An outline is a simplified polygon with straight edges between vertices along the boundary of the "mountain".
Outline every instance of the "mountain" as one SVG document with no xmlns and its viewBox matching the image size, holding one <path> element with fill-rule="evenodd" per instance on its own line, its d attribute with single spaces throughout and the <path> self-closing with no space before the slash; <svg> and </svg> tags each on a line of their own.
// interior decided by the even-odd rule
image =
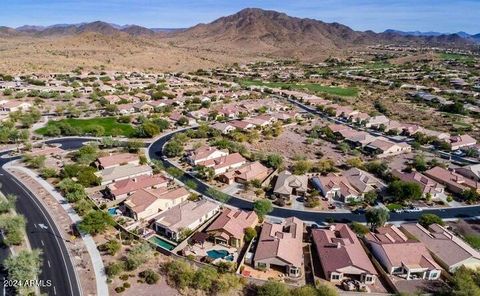
<svg viewBox="0 0 480 296">
<path fill-rule="evenodd" d="M 414 31 L 402 31 L 390 29 L 388 29 L 383 32 L 384 33 L 392 33 L 404 36 L 437 36 L 444 35 L 444 33 L 436 32 L 432 31 L 428 32 Z"/>
<path fill-rule="evenodd" d="M 130 25 L 121 29 L 121 31 L 126 33 L 130 35 L 136 36 L 143 35 L 154 35 L 155 33 L 156 32 L 151 29 L 135 25 Z"/>
<path fill-rule="evenodd" d="M 247 8 L 235 14 L 220 18 L 208 24 L 200 24 L 186 30 L 175 33 L 171 41 L 180 47 L 229 51 L 240 50 L 247 52 L 257 52 L 269 54 L 300 57 L 307 55 L 313 55 L 322 50 L 336 50 L 356 46 L 384 43 L 413 44 L 439 46 L 466 46 L 471 42 L 457 35 L 445 35 L 441 34 L 432 36 L 413 36 L 401 34 L 395 31 L 380 33 L 369 31 L 364 32 L 356 31 L 344 25 L 337 23 L 327 23 L 313 19 L 292 17 L 280 12 L 264 10 L 255 8 Z"/>
</svg>

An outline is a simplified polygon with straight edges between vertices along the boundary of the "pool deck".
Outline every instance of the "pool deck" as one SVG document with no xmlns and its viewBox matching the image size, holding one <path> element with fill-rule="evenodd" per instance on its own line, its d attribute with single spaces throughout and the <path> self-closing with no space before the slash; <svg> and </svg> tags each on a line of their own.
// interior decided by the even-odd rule
<svg viewBox="0 0 480 296">
<path fill-rule="evenodd" d="M 223 250 L 227 251 L 232 254 L 233 254 L 233 262 L 236 262 L 238 258 L 238 250 L 235 248 L 222 245 L 218 244 L 214 244 L 210 242 L 206 242 L 202 245 L 198 244 L 196 244 L 192 246 L 188 246 L 184 249 L 187 256 L 192 255 L 200 257 L 208 256 L 207 252 L 213 250 Z M 227 261 L 229 260 L 225 260 L 218 258 L 219 259 L 215 259 L 213 263 L 217 262 L 218 261 Z"/>
</svg>

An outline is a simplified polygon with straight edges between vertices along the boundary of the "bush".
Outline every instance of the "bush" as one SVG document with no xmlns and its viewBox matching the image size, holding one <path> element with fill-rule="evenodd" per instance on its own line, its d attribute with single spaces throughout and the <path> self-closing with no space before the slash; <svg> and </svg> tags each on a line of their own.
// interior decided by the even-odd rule
<svg viewBox="0 0 480 296">
<path fill-rule="evenodd" d="M 358 222 L 352 222 L 352 224 L 350 226 L 351 230 L 360 235 L 363 235 L 369 232 L 369 228 L 366 226 Z"/>
<path fill-rule="evenodd" d="M 80 230 L 89 234 L 94 235 L 101 233 L 107 230 L 108 227 L 114 225 L 114 221 L 112 217 L 108 213 L 101 211 L 96 210 L 88 213 L 80 223 L 79 228 Z"/>
<path fill-rule="evenodd" d="M 99 250 L 107 253 L 112 256 L 114 256 L 121 248 L 121 244 L 116 240 L 111 240 L 99 246 Z"/>
<path fill-rule="evenodd" d="M 440 225 L 444 225 L 444 223 L 442 219 L 438 216 L 434 214 L 429 214 L 428 213 L 421 215 L 421 216 L 418 221 L 419 224 L 426 228 L 428 228 L 430 225 L 435 223 Z"/>
<path fill-rule="evenodd" d="M 125 288 L 122 286 L 118 287 L 116 287 L 115 290 L 117 293 L 121 293 L 125 291 Z"/>
<path fill-rule="evenodd" d="M 125 281 L 129 279 L 129 278 L 128 274 L 122 274 L 119 278 L 123 281 Z"/>
<path fill-rule="evenodd" d="M 249 242 L 258 235 L 255 229 L 251 227 L 246 227 L 244 231 L 245 235 L 244 238 L 245 242 Z"/>
<path fill-rule="evenodd" d="M 148 269 L 139 273 L 139 277 L 143 279 L 148 284 L 152 285 L 156 283 L 160 278 L 160 277 L 157 273 L 150 269 Z"/>
<path fill-rule="evenodd" d="M 105 267 L 105 272 L 107 276 L 111 278 L 116 276 L 125 270 L 123 262 L 118 262 L 116 263 L 111 263 Z"/>
</svg>

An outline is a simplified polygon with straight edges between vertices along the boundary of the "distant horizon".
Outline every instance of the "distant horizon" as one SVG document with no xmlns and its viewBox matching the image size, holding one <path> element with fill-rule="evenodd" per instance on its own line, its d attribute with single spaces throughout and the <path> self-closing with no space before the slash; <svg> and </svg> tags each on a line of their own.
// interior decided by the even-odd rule
<svg viewBox="0 0 480 296">
<path fill-rule="evenodd" d="M 28 0 L 18 0 L 3 4 L 0 12 L 1 26 L 16 28 L 23 26 L 50 26 L 60 24 L 75 24 L 101 21 L 114 24 L 137 25 L 148 28 L 184 29 L 202 23 L 209 23 L 221 17 L 233 14 L 245 8 L 257 8 L 281 12 L 293 17 L 314 19 L 329 23 L 340 23 L 358 31 L 366 31 L 383 32 L 389 29 L 407 32 L 413 31 L 452 34 L 459 32 L 466 32 L 473 35 L 480 33 L 480 24 L 477 13 L 480 9 L 480 1 L 468 0 L 449 1 L 445 0 L 426 0 L 422 1 L 408 0 L 401 1 L 387 0 L 301 0 L 291 3 L 287 0 L 263 0 L 259 1 L 247 0 L 237 3 L 227 0 L 178 0 L 173 3 L 159 0 L 106 0 L 102 1 L 84 0 L 46 0 L 42 1 Z"/>
</svg>

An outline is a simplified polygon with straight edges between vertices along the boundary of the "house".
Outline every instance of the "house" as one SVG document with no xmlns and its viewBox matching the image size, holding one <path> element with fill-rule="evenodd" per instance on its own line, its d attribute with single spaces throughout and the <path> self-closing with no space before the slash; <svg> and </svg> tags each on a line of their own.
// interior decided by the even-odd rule
<svg viewBox="0 0 480 296">
<path fill-rule="evenodd" d="M 235 169 L 240 167 L 246 163 L 246 159 L 238 153 L 231 154 L 199 162 L 196 164 L 202 166 L 209 167 L 213 168 L 215 176 L 226 172 L 230 169 Z"/>
<path fill-rule="evenodd" d="M 357 131 L 352 129 L 348 129 L 346 130 L 340 131 L 340 133 L 345 140 L 355 146 L 358 146 L 363 147 L 374 141 L 377 138 L 368 133 L 363 131 Z"/>
<path fill-rule="evenodd" d="M 10 112 L 25 111 L 29 110 L 33 107 L 31 103 L 17 100 L 1 100 L 0 103 L 0 111 L 6 112 Z"/>
<path fill-rule="evenodd" d="M 134 107 L 135 112 L 149 113 L 154 111 L 154 107 L 150 104 L 147 102 L 141 102 L 133 104 L 133 109 Z"/>
<path fill-rule="evenodd" d="M 298 196 L 296 195 L 304 196 L 308 189 L 308 176 L 299 176 L 291 174 L 289 171 L 282 171 L 278 176 L 274 187 L 273 192 L 276 196 L 289 200 L 293 196 Z"/>
<path fill-rule="evenodd" d="M 197 202 L 189 201 L 188 200 L 182 203 L 160 213 L 159 215 L 155 217 L 155 221 L 153 227 L 156 232 L 176 241 L 184 239 L 183 232 L 196 229 L 219 212 L 220 207 L 217 203 L 204 199 Z"/>
<path fill-rule="evenodd" d="M 422 133 L 426 135 L 426 136 L 433 137 L 439 140 L 445 140 L 449 141 L 449 140 L 451 136 L 449 133 L 437 131 L 427 129 L 423 129 Z"/>
<path fill-rule="evenodd" d="M 384 124 L 385 129 L 383 129 L 387 132 L 388 131 L 396 131 L 399 133 L 403 131 L 406 126 L 406 124 L 404 124 L 398 121 L 394 120 L 390 120 L 387 124 Z"/>
<path fill-rule="evenodd" d="M 115 182 L 108 185 L 105 189 L 106 195 L 115 200 L 126 198 L 127 196 L 132 194 L 141 189 L 150 189 L 163 188 L 167 187 L 168 183 L 168 179 L 161 175 L 157 174 L 152 176 L 144 175 Z"/>
<path fill-rule="evenodd" d="M 448 271 L 452 273 L 462 266 L 475 270 L 480 267 L 480 253 L 454 234 L 442 226 L 437 224 L 432 224 L 427 229 L 419 224 L 404 224 L 400 227 L 404 232 L 414 237 L 424 244 L 439 264 Z"/>
<path fill-rule="evenodd" d="M 364 149 L 368 152 L 373 154 L 377 157 L 380 158 L 398 155 L 401 154 L 411 152 L 411 146 L 405 143 L 395 143 L 390 141 L 383 137 L 378 137 L 372 142 L 365 146 Z"/>
<path fill-rule="evenodd" d="M 233 183 L 233 181 L 244 184 L 253 180 L 257 180 L 262 181 L 267 177 L 269 173 L 269 169 L 262 165 L 260 162 L 257 161 L 252 163 L 247 164 L 239 168 L 225 173 L 219 176 L 219 180 L 227 184 Z"/>
<path fill-rule="evenodd" d="M 135 112 L 134 104 L 120 104 L 122 105 L 117 105 L 118 113 L 122 115 L 126 115 L 131 114 Z"/>
<path fill-rule="evenodd" d="M 352 115 L 349 119 L 351 122 L 360 124 L 364 125 L 365 124 L 369 121 L 370 117 L 368 114 L 362 112 L 358 112 L 358 113 Z"/>
<path fill-rule="evenodd" d="M 181 203 L 186 201 L 190 195 L 189 191 L 182 187 L 170 190 L 167 190 L 164 186 L 156 189 L 142 189 L 138 190 L 128 197 L 124 204 L 125 204 L 127 215 L 136 220 L 147 220 L 160 212 L 168 209 Z"/>
<path fill-rule="evenodd" d="M 127 164 L 138 165 L 140 160 L 137 154 L 126 153 L 123 153 L 119 154 L 110 154 L 112 155 L 97 158 L 95 162 L 96 167 L 101 170 Z"/>
<path fill-rule="evenodd" d="M 448 170 L 438 166 L 424 172 L 425 175 L 445 186 L 449 190 L 454 193 L 459 194 L 466 190 L 471 189 L 475 190 L 480 193 L 480 183 L 465 177 L 453 171 Z"/>
<path fill-rule="evenodd" d="M 350 279 L 357 280 L 365 284 L 373 284 L 377 277 L 377 273 L 373 265 L 367 255 L 355 233 L 345 224 L 332 224 L 329 229 L 312 229 L 312 239 L 316 248 L 325 279 L 331 282 L 340 283 L 346 279 Z"/>
<path fill-rule="evenodd" d="M 479 182 L 480 180 L 480 164 L 476 164 L 474 165 L 470 165 L 462 167 L 456 168 L 455 171 L 456 172 L 461 175 L 472 180 Z"/>
<path fill-rule="evenodd" d="M 426 247 L 422 242 L 410 239 L 394 225 L 389 225 L 383 227 L 377 228 L 376 232 L 371 232 L 365 235 L 365 240 L 368 244 L 373 254 L 388 274 L 398 276 L 407 280 L 416 279 L 437 280 L 440 276 L 441 272 L 441 268 L 432 257 Z"/>
<path fill-rule="evenodd" d="M 126 165 L 110 167 L 95 173 L 96 177 L 101 177 L 102 179 L 101 185 L 103 186 L 119 181 L 127 179 L 141 176 L 146 175 L 152 175 L 153 173 L 152 169 L 149 165 L 144 165 L 126 164 Z"/>
<path fill-rule="evenodd" d="M 258 242 L 253 259 L 254 267 L 260 269 L 268 269 L 274 266 L 278 268 L 284 269 L 286 274 L 291 277 L 299 277 L 303 268 L 303 231 L 304 225 L 302 221 L 295 217 L 289 217 L 279 224 L 274 224 L 268 222 L 264 223 L 259 237 Z"/>
<path fill-rule="evenodd" d="M 322 195 L 330 200 L 339 200 L 343 202 L 355 201 L 361 199 L 362 194 L 357 191 L 349 182 L 345 176 L 339 176 L 331 173 L 326 176 L 320 176 L 312 178 L 312 183 L 315 188 L 320 191 Z"/>
<path fill-rule="evenodd" d="M 243 120 L 243 122 L 246 122 L 252 124 L 257 127 L 263 127 L 261 128 L 268 126 L 272 124 L 272 119 L 259 116 L 254 117 L 248 118 Z"/>
<path fill-rule="evenodd" d="M 445 197 L 444 190 L 444 186 L 435 181 L 428 177 L 416 171 L 409 172 L 409 173 L 396 170 L 392 170 L 392 175 L 397 178 L 403 181 L 408 182 L 413 182 L 420 185 L 422 192 L 422 196 L 425 197 L 428 195 L 430 195 L 432 199 L 442 199 Z"/>
<path fill-rule="evenodd" d="M 377 116 L 373 116 L 369 118 L 365 125 L 367 128 L 371 128 L 372 127 L 377 128 L 382 125 L 385 126 L 389 123 L 390 120 L 384 115 L 379 115 Z"/>
<path fill-rule="evenodd" d="M 361 170 L 357 168 L 352 168 L 342 173 L 343 175 L 348 181 L 360 194 L 364 194 L 370 191 L 382 192 L 386 189 L 386 185 L 380 180 L 371 174 L 365 171 Z"/>
<path fill-rule="evenodd" d="M 228 151 L 220 150 L 214 147 L 208 146 L 205 146 L 198 148 L 189 152 L 186 159 L 191 165 L 197 165 L 198 163 L 228 155 Z"/>
<path fill-rule="evenodd" d="M 475 139 L 470 136 L 466 134 L 463 135 L 453 136 L 450 138 L 451 150 L 453 151 L 457 150 L 461 148 L 473 146 L 478 142 Z"/>
<path fill-rule="evenodd" d="M 233 120 L 235 121 L 230 121 L 229 124 L 237 129 L 245 131 L 248 130 L 255 128 L 255 125 L 249 122 L 242 120 Z"/>
<path fill-rule="evenodd" d="M 212 237 L 215 243 L 231 246 L 240 249 L 244 242 L 245 229 L 250 228 L 254 228 L 258 223 L 258 215 L 253 211 L 234 210 L 226 207 L 221 213 L 204 231 Z"/>
<path fill-rule="evenodd" d="M 329 124 L 328 127 L 332 132 L 338 134 L 343 131 L 349 130 L 353 130 L 351 128 L 345 125 L 341 124 Z"/>
<path fill-rule="evenodd" d="M 223 134 L 228 134 L 232 132 L 233 131 L 235 131 L 235 127 L 227 123 L 223 123 L 219 122 L 218 123 L 212 124 L 211 127 L 212 128 L 219 131 Z"/>
</svg>

